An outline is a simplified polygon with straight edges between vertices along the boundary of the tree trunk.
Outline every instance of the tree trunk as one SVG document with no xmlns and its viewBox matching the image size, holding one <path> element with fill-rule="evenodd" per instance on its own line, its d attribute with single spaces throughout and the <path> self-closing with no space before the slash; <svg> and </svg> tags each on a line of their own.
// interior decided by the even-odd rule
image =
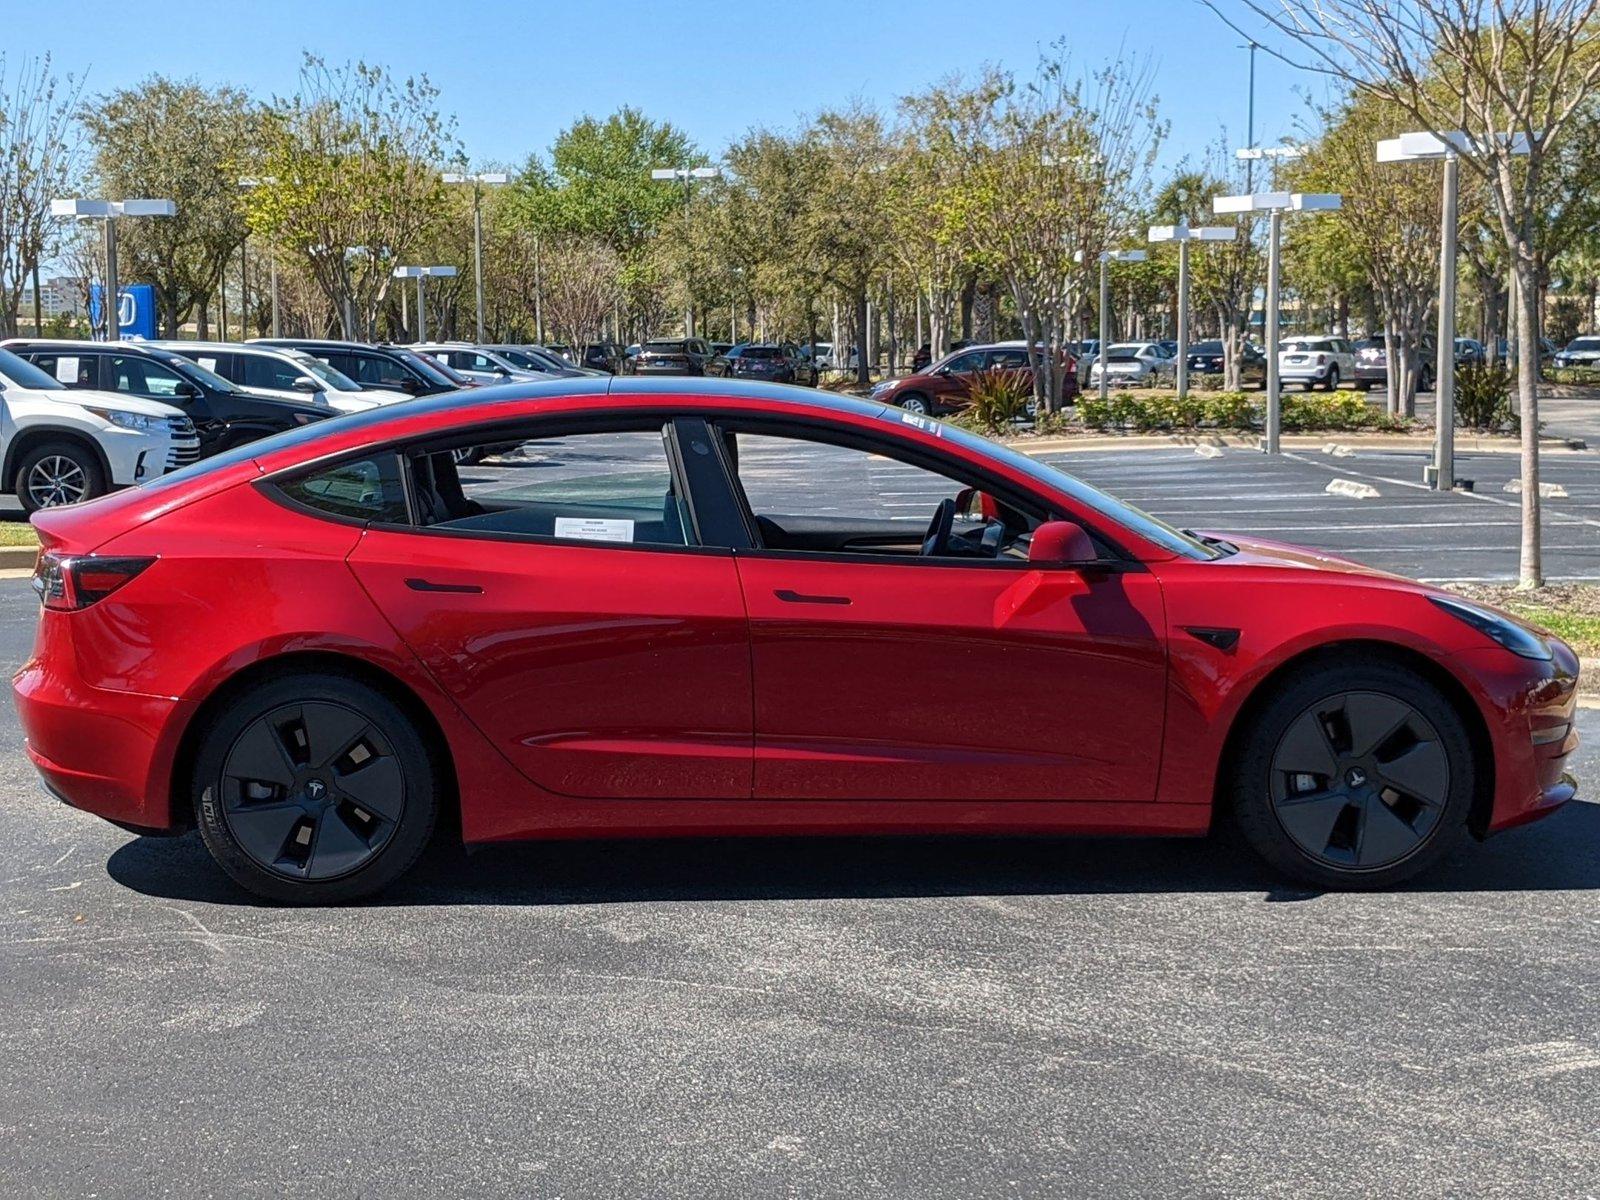
<svg viewBox="0 0 1600 1200">
<path fill-rule="evenodd" d="M 1517 357 L 1518 407 L 1520 416 L 1521 468 L 1521 543 L 1518 586 L 1531 589 L 1543 586 L 1541 522 L 1541 499 L 1539 487 L 1538 354 L 1538 290 L 1531 259 L 1519 252 L 1517 256 L 1517 326 L 1520 351 Z"/>
<path fill-rule="evenodd" d="M 869 349 L 867 342 L 868 302 L 866 287 L 857 288 L 855 300 L 855 340 L 857 348 L 857 382 L 863 385 L 870 384 L 870 372 Z M 838 352 L 837 345 L 834 351 Z"/>
</svg>

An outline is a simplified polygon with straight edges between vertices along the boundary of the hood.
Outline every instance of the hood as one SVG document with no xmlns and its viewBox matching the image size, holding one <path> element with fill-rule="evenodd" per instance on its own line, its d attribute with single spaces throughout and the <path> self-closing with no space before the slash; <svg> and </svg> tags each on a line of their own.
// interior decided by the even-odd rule
<svg viewBox="0 0 1600 1200">
<path fill-rule="evenodd" d="M 1385 571 L 1332 554 L 1288 543 L 1241 536 L 1213 530 L 1196 530 L 1198 536 L 1224 541 L 1237 548 L 1238 553 L 1231 561 L 1252 565 L 1314 570 L 1354 575 L 1403 583 L 1422 591 L 1436 592 L 1441 590 L 1400 575 Z"/>
<path fill-rule="evenodd" d="M 181 408 L 166 402 L 109 391 L 72 389 L 63 391 L 32 391 L 32 395 L 55 402 L 96 408 L 113 409 L 151 416 L 182 417 L 186 415 Z"/>
</svg>

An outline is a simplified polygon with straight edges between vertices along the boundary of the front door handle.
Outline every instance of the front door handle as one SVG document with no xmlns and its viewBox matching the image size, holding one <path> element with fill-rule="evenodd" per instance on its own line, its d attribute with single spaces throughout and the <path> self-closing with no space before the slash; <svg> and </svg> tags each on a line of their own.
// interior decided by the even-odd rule
<svg viewBox="0 0 1600 1200">
<path fill-rule="evenodd" d="M 817 604 L 828 605 L 851 605 L 851 598 L 843 596 L 803 594 L 789 589 L 778 589 L 773 593 L 780 601 L 791 603 Z"/>
<path fill-rule="evenodd" d="M 405 580 L 406 586 L 415 591 L 424 592 L 466 594 L 482 594 L 484 589 L 479 585 L 467 584 L 440 583 L 421 578 L 413 577 Z"/>
</svg>

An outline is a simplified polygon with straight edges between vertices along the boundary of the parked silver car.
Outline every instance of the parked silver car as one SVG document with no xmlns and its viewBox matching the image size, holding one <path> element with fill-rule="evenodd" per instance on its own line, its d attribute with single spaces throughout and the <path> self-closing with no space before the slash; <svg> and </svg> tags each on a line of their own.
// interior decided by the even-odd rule
<svg viewBox="0 0 1600 1200">
<path fill-rule="evenodd" d="M 1098 356 L 1090 366 L 1088 381 L 1090 387 L 1098 387 L 1102 368 L 1106 373 L 1108 385 L 1127 386 L 1148 386 L 1176 377 L 1176 358 L 1166 353 L 1158 342 L 1131 342 L 1109 344 L 1103 359 Z"/>
</svg>

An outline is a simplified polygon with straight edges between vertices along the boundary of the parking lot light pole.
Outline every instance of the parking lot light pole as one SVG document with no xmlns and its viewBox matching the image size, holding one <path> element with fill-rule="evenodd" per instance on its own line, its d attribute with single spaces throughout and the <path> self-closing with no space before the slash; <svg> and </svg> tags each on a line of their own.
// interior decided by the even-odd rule
<svg viewBox="0 0 1600 1200">
<path fill-rule="evenodd" d="M 484 288 L 483 277 L 481 200 L 483 187 L 503 185 L 509 182 L 509 177 L 506 173 L 486 172 L 473 174 L 444 173 L 441 180 L 446 184 L 470 184 L 473 190 L 474 262 L 476 305 L 476 341 L 481 344 L 485 339 L 484 314 Z"/>
<path fill-rule="evenodd" d="M 1189 245 L 1191 241 L 1212 242 L 1232 241 L 1237 231 L 1227 227 L 1190 227 L 1185 223 L 1171 226 L 1150 226 L 1148 236 L 1150 243 L 1177 242 L 1179 250 L 1178 311 L 1178 339 L 1176 374 L 1176 392 L 1180 399 L 1186 397 L 1188 389 L 1189 307 Z"/>
<path fill-rule="evenodd" d="M 1440 136 L 1425 132 L 1408 133 L 1377 142 L 1376 156 L 1379 163 L 1440 160 L 1443 164 L 1443 187 L 1441 205 L 1440 277 L 1436 336 L 1435 409 L 1435 442 L 1432 485 L 1436 490 L 1452 490 L 1455 484 L 1454 465 L 1454 439 L 1455 405 L 1454 398 L 1458 217 L 1459 153 L 1472 150 L 1473 143 L 1466 133 L 1457 131 Z M 1512 154 L 1527 154 L 1526 135 L 1517 134 L 1510 141 Z"/>
<path fill-rule="evenodd" d="M 393 271 L 393 277 L 401 279 L 415 279 L 418 322 L 418 343 L 427 342 L 424 279 L 431 277 L 454 277 L 457 273 L 455 266 L 443 265 L 434 266 L 396 266 Z"/>
<path fill-rule="evenodd" d="M 276 338 L 280 337 L 280 295 L 277 260 L 274 247 L 269 246 L 269 275 L 271 318 L 271 337 Z M 278 181 L 273 176 L 247 177 L 239 178 L 238 184 L 241 189 L 250 189 L 261 186 L 274 184 Z"/>
<path fill-rule="evenodd" d="M 1282 217 L 1286 211 L 1303 212 L 1335 211 L 1343 207 L 1340 194 L 1314 194 L 1270 192 L 1218 197 L 1213 200 L 1213 210 L 1218 215 L 1239 215 L 1266 212 L 1269 216 L 1268 274 L 1265 319 L 1267 382 L 1265 452 L 1275 455 L 1281 452 L 1281 388 L 1279 370 L 1279 328 L 1280 314 Z"/>
<path fill-rule="evenodd" d="M 166 199 L 133 199 L 121 201 L 74 199 L 52 199 L 51 216 L 103 221 L 104 234 L 105 276 L 102 299 L 102 310 L 107 341 L 116 341 L 120 332 L 120 292 L 117 274 L 117 256 L 115 222 L 123 217 L 176 216 L 176 202 Z"/>
<path fill-rule="evenodd" d="M 1099 379 L 1098 385 L 1099 397 L 1103 402 L 1109 398 L 1109 378 L 1106 355 L 1109 338 L 1109 263 L 1114 262 L 1141 262 L 1146 260 L 1148 254 L 1142 250 L 1109 250 L 1099 253 L 1099 343 L 1096 357 Z"/>
<path fill-rule="evenodd" d="M 686 218 L 690 207 L 693 181 L 721 177 L 722 169 L 715 167 L 681 167 L 651 169 L 650 176 L 652 180 L 661 181 L 681 182 L 683 187 L 684 209 Z M 693 319 L 693 300 L 691 292 L 684 314 L 684 337 L 691 337 L 695 335 Z"/>
</svg>

